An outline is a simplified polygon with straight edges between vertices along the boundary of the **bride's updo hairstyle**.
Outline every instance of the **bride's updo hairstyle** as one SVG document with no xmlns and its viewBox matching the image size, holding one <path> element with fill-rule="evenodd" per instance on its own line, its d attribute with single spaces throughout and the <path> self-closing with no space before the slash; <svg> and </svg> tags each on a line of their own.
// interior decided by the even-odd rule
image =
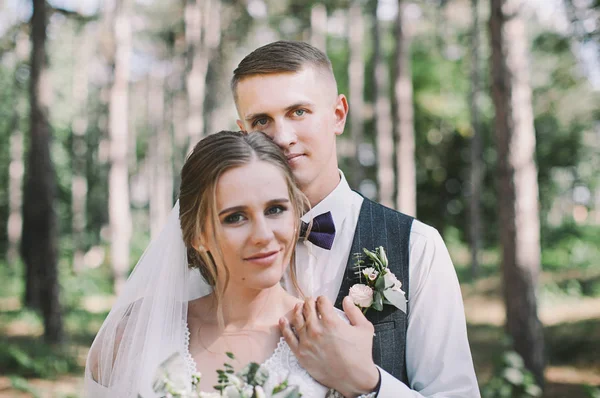
<svg viewBox="0 0 600 398">
<path fill-rule="evenodd" d="M 246 165 L 256 160 L 266 162 L 278 168 L 286 180 L 291 207 L 295 214 L 296 240 L 300 230 L 300 218 L 309 207 L 308 200 L 296 185 L 292 172 L 282 151 L 267 135 L 261 132 L 246 133 L 242 132 L 221 131 L 205 138 L 198 142 L 186 160 L 181 172 L 181 181 L 179 197 L 180 211 L 179 216 L 184 242 L 187 248 L 189 268 L 198 268 L 204 278 L 214 289 L 218 302 L 229 281 L 229 272 L 222 260 L 222 253 L 210 253 L 204 250 L 198 250 L 198 238 L 208 231 L 207 227 L 209 222 L 214 226 L 212 238 L 219 248 L 216 233 L 220 225 L 216 205 L 216 187 L 220 176 L 228 170 Z M 297 290 L 293 252 L 295 247 L 291 246 L 291 277 Z M 225 284 L 220 286 L 218 276 L 221 272 L 225 273 Z M 286 257 L 290 256 L 287 252 Z"/>
</svg>

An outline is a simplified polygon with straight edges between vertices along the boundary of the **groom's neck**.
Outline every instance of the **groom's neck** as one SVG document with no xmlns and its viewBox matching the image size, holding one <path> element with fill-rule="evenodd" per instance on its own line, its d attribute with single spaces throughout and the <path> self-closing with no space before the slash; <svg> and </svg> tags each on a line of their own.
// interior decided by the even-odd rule
<svg viewBox="0 0 600 398">
<path fill-rule="evenodd" d="M 335 173 L 329 173 L 329 175 L 322 175 L 316 178 L 312 183 L 305 186 L 299 186 L 308 199 L 312 208 L 319 204 L 323 200 L 336 189 L 340 182 L 341 178 L 338 170 L 336 168 Z"/>
</svg>

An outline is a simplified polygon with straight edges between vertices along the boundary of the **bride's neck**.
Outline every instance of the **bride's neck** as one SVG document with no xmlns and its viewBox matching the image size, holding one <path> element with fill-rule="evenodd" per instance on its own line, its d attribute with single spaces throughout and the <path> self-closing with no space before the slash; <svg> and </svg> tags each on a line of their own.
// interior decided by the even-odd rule
<svg viewBox="0 0 600 398">
<path fill-rule="evenodd" d="M 292 296 L 287 293 L 279 283 L 270 288 L 258 290 L 240 289 L 236 289 L 230 285 L 224 293 L 221 299 L 224 331 L 229 331 L 233 332 L 244 329 L 251 329 L 268 327 L 276 324 L 278 319 L 289 310 L 295 300 Z"/>
</svg>

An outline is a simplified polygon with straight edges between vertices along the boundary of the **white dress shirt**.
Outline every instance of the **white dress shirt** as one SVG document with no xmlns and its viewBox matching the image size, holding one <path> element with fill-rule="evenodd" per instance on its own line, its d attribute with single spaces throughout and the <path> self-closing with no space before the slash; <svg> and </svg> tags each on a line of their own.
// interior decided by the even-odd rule
<svg viewBox="0 0 600 398">
<path fill-rule="evenodd" d="M 412 224 L 409 241 L 409 259 L 408 326 L 406 338 L 406 366 L 410 387 L 380 368 L 381 382 L 378 398 L 444 397 L 480 397 L 479 391 L 467 338 L 466 323 L 462 298 L 458 279 L 446 246 L 437 230 L 414 219 Z M 296 267 L 299 285 L 305 296 L 317 297 L 322 294 L 335 303 L 342 282 L 351 248 L 363 198 L 350 188 L 341 170 L 341 181 L 335 189 L 301 219 L 307 223 L 314 216 L 331 211 L 336 230 L 336 235 L 331 250 L 325 250 L 306 240 L 296 245 Z M 287 276 L 283 282 L 288 291 L 295 291 Z"/>
</svg>

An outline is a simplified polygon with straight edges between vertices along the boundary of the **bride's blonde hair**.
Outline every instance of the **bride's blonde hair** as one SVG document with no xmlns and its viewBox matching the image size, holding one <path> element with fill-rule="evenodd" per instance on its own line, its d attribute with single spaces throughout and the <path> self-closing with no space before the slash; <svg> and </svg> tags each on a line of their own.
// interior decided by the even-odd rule
<svg viewBox="0 0 600 398">
<path fill-rule="evenodd" d="M 295 222 L 296 241 L 300 232 L 300 218 L 309 207 L 308 199 L 296 185 L 292 172 L 282 151 L 266 134 L 259 132 L 243 133 L 245 132 L 221 131 L 199 141 L 187 158 L 181 172 L 181 182 L 179 196 L 180 209 L 179 218 L 184 241 L 187 248 L 188 261 L 190 268 L 198 268 L 206 281 L 213 287 L 219 312 L 222 295 L 229 283 L 229 272 L 222 260 L 223 256 L 219 249 L 216 253 L 210 253 L 204 250 L 198 250 L 198 238 L 209 232 L 208 225 L 212 225 L 212 238 L 219 248 L 216 232 L 219 225 L 216 204 L 216 186 L 221 175 L 227 171 L 250 163 L 256 160 L 266 162 L 278 168 L 285 179 Z M 297 282 L 294 253 L 294 245 L 290 247 L 291 253 L 286 253 L 285 258 L 290 258 L 290 275 L 295 288 L 300 292 Z M 217 278 L 220 272 L 225 272 L 225 278 Z"/>
</svg>

